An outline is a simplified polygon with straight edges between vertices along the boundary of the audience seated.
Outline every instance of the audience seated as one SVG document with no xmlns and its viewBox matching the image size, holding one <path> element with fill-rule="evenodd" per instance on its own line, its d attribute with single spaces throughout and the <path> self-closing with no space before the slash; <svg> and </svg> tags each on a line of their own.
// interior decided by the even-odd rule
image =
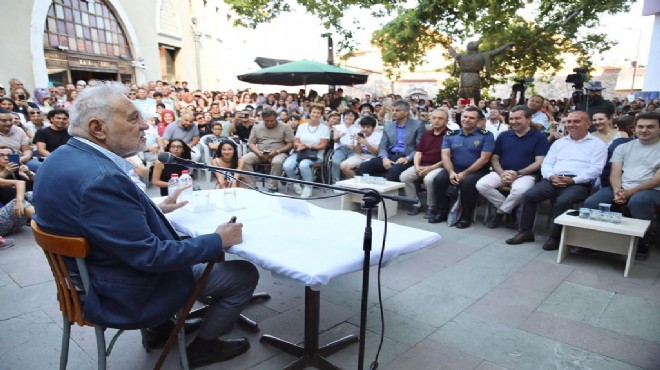
<svg viewBox="0 0 660 370">
<path fill-rule="evenodd" d="M 593 181 L 601 174 L 605 164 L 607 153 L 607 148 L 605 143 L 588 132 L 591 122 L 586 112 L 580 111 L 571 112 L 566 121 L 566 130 L 569 135 L 558 140 L 552 145 L 543 162 L 541 168 L 542 180 L 524 194 L 522 204 L 522 213 L 520 223 L 520 233 L 506 241 L 507 244 L 519 244 L 530 241 L 534 241 L 533 225 L 537 207 L 540 202 L 547 199 L 555 199 L 552 219 L 562 214 L 576 203 L 584 201 L 590 194 Z M 561 233 L 562 225 L 554 224 L 550 235 L 543 246 L 543 250 L 553 250 L 558 249 L 558 244 Z"/>
<path fill-rule="evenodd" d="M 615 210 L 620 210 L 634 218 L 645 220 L 653 220 L 656 215 L 656 208 L 660 206 L 660 112 L 646 112 L 637 115 L 635 123 L 635 131 L 636 139 L 617 146 L 611 158 L 610 186 L 605 186 L 586 200 L 583 206 L 587 208 L 598 209 L 598 203 L 610 203 Z M 650 228 L 638 244 L 636 259 L 643 260 L 648 259 L 651 234 Z"/>
</svg>

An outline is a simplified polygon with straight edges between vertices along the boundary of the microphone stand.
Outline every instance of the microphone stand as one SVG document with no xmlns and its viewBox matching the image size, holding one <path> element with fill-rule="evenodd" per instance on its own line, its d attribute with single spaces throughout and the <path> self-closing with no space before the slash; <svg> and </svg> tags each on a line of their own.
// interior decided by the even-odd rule
<svg viewBox="0 0 660 370">
<path fill-rule="evenodd" d="M 372 210 L 384 199 L 389 199 L 399 202 L 413 204 L 417 203 L 417 199 L 413 198 L 393 195 L 384 195 L 373 189 L 355 189 L 332 185 L 322 184 L 284 177 L 228 168 L 213 166 L 176 157 L 168 153 L 161 153 L 158 158 L 162 163 L 173 163 L 195 168 L 218 172 L 251 176 L 295 183 L 327 189 L 343 191 L 347 193 L 362 194 L 362 209 L 366 209 L 366 222 L 363 239 L 363 248 L 364 254 L 363 265 L 359 339 L 358 370 L 364 370 L 364 362 L 366 342 L 367 309 L 369 286 L 370 256 L 372 249 Z M 318 348 L 318 317 L 319 297 L 318 293 L 311 297 L 310 290 L 307 286 L 305 301 L 305 320 L 311 320 L 309 316 L 316 314 L 317 323 L 314 327 L 316 333 L 308 332 L 307 321 L 305 325 L 305 354 L 299 360 L 303 361 L 308 365 L 324 368 L 328 362 L 322 355 L 329 355 L 340 349 L 345 345 L 352 343 L 352 336 L 345 337 L 329 344 L 322 348 Z M 271 336 L 263 335 L 262 339 L 288 352 L 291 346 L 299 347 Z M 308 303 L 316 304 L 317 311 L 313 313 L 308 312 Z M 293 354 L 299 354 L 300 350 L 295 350 Z M 307 337 L 314 336 L 315 340 Z"/>
</svg>

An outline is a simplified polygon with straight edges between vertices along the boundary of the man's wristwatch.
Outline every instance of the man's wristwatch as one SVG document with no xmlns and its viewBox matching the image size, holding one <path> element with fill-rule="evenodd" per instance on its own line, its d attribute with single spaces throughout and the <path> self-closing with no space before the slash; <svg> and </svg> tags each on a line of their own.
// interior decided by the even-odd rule
<svg viewBox="0 0 660 370">
<path fill-rule="evenodd" d="M 522 171 L 517 170 L 519 171 L 516 171 L 517 177 L 519 177 L 523 176 L 521 172 Z"/>
</svg>

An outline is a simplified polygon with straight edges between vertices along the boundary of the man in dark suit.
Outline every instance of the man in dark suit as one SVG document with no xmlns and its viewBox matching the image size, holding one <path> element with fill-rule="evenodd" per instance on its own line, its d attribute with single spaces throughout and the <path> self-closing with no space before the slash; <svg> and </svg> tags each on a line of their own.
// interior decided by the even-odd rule
<svg viewBox="0 0 660 370">
<path fill-rule="evenodd" d="M 163 214 L 186 204 L 169 198 L 158 207 L 135 185 L 127 174 L 132 166 L 123 158 L 145 150 L 144 132 L 148 127 L 135 105 L 126 97 L 127 89 L 119 83 L 107 83 L 86 89 L 81 93 L 71 109 L 70 134 L 74 137 L 50 155 L 43 164 L 35 188 L 34 204 L 37 211 L 34 219 L 46 231 L 59 235 L 85 237 L 92 247 L 87 260 L 90 277 L 90 288 L 85 299 L 84 317 L 94 323 L 111 327 L 130 329 L 159 327 L 183 306 L 206 266 L 205 262 L 217 258 L 221 252 L 242 241 L 242 224 L 222 224 L 212 233 L 181 241 Z M 250 347 L 246 338 L 219 341 L 218 337 L 229 330 L 252 295 L 258 280 L 258 272 L 251 263 L 243 261 L 231 261 L 215 265 L 201 294 L 213 297 L 214 303 L 209 307 L 199 333 L 187 350 L 191 367 L 227 360 L 241 354 Z"/>
<path fill-rule="evenodd" d="M 393 103 L 392 112 L 392 120 L 385 123 L 379 149 L 378 157 L 372 159 L 361 164 L 357 175 L 368 174 L 378 176 L 385 176 L 388 181 L 398 181 L 401 173 L 413 165 L 413 158 L 415 154 L 415 150 L 422 136 L 426 131 L 424 126 L 420 121 L 409 118 L 410 106 L 405 100 L 399 100 Z"/>
</svg>

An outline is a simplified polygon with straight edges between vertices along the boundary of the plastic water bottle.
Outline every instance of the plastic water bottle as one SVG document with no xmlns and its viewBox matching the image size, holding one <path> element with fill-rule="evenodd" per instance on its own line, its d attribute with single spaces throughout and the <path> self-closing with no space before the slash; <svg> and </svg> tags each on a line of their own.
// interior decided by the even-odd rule
<svg viewBox="0 0 660 370">
<path fill-rule="evenodd" d="M 174 173 L 168 181 L 168 195 L 172 196 L 174 192 L 180 185 L 179 175 L 175 173 Z"/>
<path fill-rule="evenodd" d="M 180 198 L 181 201 L 186 201 L 192 202 L 193 194 L 192 196 L 193 188 L 193 180 L 188 171 L 187 170 L 183 170 L 181 176 L 179 180 L 179 186 L 182 187 L 188 185 L 190 185 L 190 187 L 182 191 Z"/>
</svg>

